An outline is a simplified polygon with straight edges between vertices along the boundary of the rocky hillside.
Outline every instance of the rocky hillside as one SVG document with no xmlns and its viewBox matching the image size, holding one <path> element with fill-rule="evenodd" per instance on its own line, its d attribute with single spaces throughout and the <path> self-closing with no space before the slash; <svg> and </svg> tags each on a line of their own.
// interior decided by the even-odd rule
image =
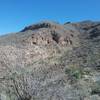
<svg viewBox="0 0 100 100">
<path fill-rule="evenodd" d="M 81 22 L 73 23 L 68 22 L 62 25 L 54 22 L 49 21 L 45 21 L 35 24 L 31 25 L 27 27 L 26 27 L 19 32 L 18 33 L 14 33 L 3 36 L 0 37 L 0 100 L 100 100 L 100 22 L 86 21 Z"/>
</svg>

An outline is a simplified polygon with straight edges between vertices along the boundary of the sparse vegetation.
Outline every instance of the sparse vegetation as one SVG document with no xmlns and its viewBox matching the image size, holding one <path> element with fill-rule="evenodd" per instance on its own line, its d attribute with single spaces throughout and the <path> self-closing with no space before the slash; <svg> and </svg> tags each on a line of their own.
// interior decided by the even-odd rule
<svg viewBox="0 0 100 100">
<path fill-rule="evenodd" d="M 69 67 L 71 68 L 66 68 L 65 73 L 69 75 L 67 76 L 71 77 L 69 78 L 72 79 L 74 78 L 76 80 L 81 79 L 83 76 L 83 69 L 75 67 Z"/>
<path fill-rule="evenodd" d="M 72 83 L 73 82 L 75 81 L 75 82 L 85 77 L 83 76 L 86 75 L 91 75 L 91 74 L 90 70 L 83 68 L 79 66 L 71 66 L 67 68 L 66 67 L 65 72 L 68 76 Z"/>
<path fill-rule="evenodd" d="M 0 100 L 100 100 L 100 85 L 98 82 L 100 79 L 100 40 L 100 35 L 98 35 L 100 31 L 100 24 L 92 22 L 92 25 L 91 22 L 69 23 L 69 22 L 63 25 L 57 24 L 59 23 L 47 22 L 42 22 L 37 24 L 36 24 L 25 28 L 25 29 L 20 32 L 13 34 L 2 36 L 0 39 Z M 95 33 L 96 31 L 96 35 L 95 37 Z M 91 35 L 92 33 L 92 37 L 91 39 Z"/>
<path fill-rule="evenodd" d="M 5 96 L 11 100 L 15 100 L 16 97 L 16 100 L 36 100 L 32 98 L 36 98 L 34 96 L 34 92 L 36 91 L 33 90 L 34 86 L 32 83 L 33 83 L 33 81 L 31 73 L 30 74 L 28 73 L 23 73 L 25 74 L 21 73 L 23 74 L 12 73 L 12 75 L 4 77 L 6 78 L 4 79 L 3 80 L 2 86 L 3 84 L 4 86 L 6 95 L 5 93 Z"/>
</svg>

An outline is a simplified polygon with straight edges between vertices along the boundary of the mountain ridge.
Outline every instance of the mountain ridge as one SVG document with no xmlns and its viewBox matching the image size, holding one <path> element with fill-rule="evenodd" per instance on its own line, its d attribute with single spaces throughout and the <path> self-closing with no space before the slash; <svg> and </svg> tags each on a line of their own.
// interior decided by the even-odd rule
<svg viewBox="0 0 100 100">
<path fill-rule="evenodd" d="M 64 24 L 60 24 L 55 22 L 45 21 L 39 23 L 28 26 L 23 29 L 19 32 L 12 34 L 5 35 L 0 37 L 0 90 L 0 94 L 1 100 L 99 100 L 100 98 L 100 43 L 100 22 L 87 21 L 77 22 L 74 23 L 68 22 Z"/>
</svg>

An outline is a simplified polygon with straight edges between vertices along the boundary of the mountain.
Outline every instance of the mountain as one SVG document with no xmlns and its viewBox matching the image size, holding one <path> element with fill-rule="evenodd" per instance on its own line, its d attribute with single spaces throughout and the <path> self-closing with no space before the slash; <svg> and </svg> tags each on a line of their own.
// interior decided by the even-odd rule
<svg viewBox="0 0 100 100">
<path fill-rule="evenodd" d="M 60 24 L 56 22 L 46 21 L 31 25 L 26 27 L 19 32 L 6 35 L 0 37 L 0 96 L 1 100 L 100 100 L 100 21 L 96 22 L 88 20 L 86 21 L 71 23 L 72 22 L 67 22 L 64 24 Z"/>
</svg>

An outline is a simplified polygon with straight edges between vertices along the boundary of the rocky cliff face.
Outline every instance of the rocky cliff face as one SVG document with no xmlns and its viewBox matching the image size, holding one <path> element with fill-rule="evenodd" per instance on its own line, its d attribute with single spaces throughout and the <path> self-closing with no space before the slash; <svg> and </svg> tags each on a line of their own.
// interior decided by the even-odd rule
<svg viewBox="0 0 100 100">
<path fill-rule="evenodd" d="M 100 68 L 100 22 L 85 21 L 76 23 L 66 23 L 63 25 L 54 22 L 44 21 L 46 22 L 41 22 L 37 24 L 32 25 L 25 28 L 21 31 L 17 33 L 7 35 L 3 36 L 0 37 L 0 88 L 0 94 L 1 100 L 100 100 L 100 72 L 99 74 Z"/>
</svg>

